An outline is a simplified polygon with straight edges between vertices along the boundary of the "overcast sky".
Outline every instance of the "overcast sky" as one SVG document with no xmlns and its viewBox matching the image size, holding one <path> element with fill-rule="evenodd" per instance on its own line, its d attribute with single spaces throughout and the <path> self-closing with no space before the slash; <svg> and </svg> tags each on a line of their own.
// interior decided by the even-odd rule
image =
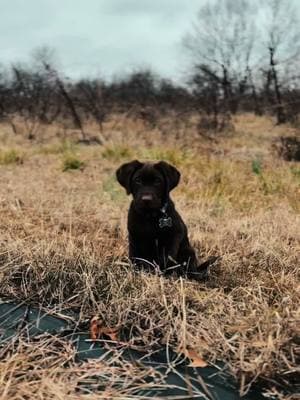
<svg viewBox="0 0 300 400">
<path fill-rule="evenodd" d="M 61 68 L 67 76 L 76 77 L 89 76 L 99 74 L 106 77 L 112 74 L 120 74 L 137 67 L 150 67 L 164 76 L 180 79 L 185 68 L 185 57 L 182 53 L 181 41 L 183 36 L 189 29 L 201 5 L 204 0 L 0 0 L 0 41 L 1 57 L 0 62 L 5 64 L 17 61 L 26 61 L 34 49 L 40 46 L 46 45 L 54 48 Z"/>
</svg>

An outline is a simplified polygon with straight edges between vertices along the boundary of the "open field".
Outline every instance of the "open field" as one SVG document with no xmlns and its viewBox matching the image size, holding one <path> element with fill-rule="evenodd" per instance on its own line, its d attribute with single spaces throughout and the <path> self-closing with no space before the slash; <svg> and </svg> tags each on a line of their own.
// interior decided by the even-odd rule
<svg viewBox="0 0 300 400">
<path fill-rule="evenodd" d="M 72 309 L 78 311 L 82 320 L 98 314 L 112 327 L 118 325 L 130 330 L 133 342 L 150 349 L 156 343 L 167 343 L 175 349 L 191 345 L 206 362 L 226 361 L 237 380 L 242 394 L 254 383 L 262 380 L 277 399 L 298 398 L 281 395 L 281 384 L 294 385 L 299 367 L 300 289 L 299 278 L 300 244 L 300 165 L 280 160 L 272 148 L 273 140 L 280 135 L 290 134 L 293 129 L 287 126 L 274 127 L 272 120 L 246 115 L 236 118 L 234 131 L 216 141 L 202 138 L 196 134 L 192 124 L 186 131 L 178 128 L 174 134 L 171 121 L 163 129 L 171 133 L 167 135 L 156 129 L 146 129 L 138 122 L 123 120 L 108 122 L 104 129 L 105 145 L 86 146 L 57 138 L 53 127 L 45 127 L 37 141 L 31 143 L 20 135 L 14 136 L 5 125 L 0 126 L 0 295 L 42 305 L 58 314 Z M 127 260 L 126 215 L 129 199 L 115 181 L 114 172 L 120 164 L 133 158 L 146 159 L 164 159 L 179 167 L 183 178 L 172 197 L 188 225 L 191 239 L 200 256 L 221 255 L 221 261 L 204 284 L 134 272 Z M 56 344 L 46 337 L 40 344 L 20 342 L 18 353 L 7 353 L 0 361 L 0 399 L 67 399 L 132 398 L 133 394 L 127 388 L 130 382 L 142 382 L 144 372 L 135 366 L 121 365 L 117 368 L 96 360 L 78 365 L 73 360 L 74 350 L 64 343 Z M 102 392 L 81 395 L 77 390 L 78 383 L 96 372 L 101 375 L 103 382 Z M 125 382 L 121 393 L 118 383 Z"/>
</svg>

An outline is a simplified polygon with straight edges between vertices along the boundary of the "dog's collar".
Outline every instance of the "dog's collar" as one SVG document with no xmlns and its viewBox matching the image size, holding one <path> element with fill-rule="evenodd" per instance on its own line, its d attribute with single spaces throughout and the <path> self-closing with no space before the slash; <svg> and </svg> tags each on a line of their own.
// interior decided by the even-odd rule
<svg viewBox="0 0 300 400">
<path fill-rule="evenodd" d="M 173 223 L 172 218 L 168 216 L 167 212 L 168 204 L 169 206 L 168 202 L 165 202 L 165 203 L 161 209 L 160 208 L 160 212 L 164 215 L 160 218 L 159 219 L 159 228 L 172 227 Z"/>
</svg>

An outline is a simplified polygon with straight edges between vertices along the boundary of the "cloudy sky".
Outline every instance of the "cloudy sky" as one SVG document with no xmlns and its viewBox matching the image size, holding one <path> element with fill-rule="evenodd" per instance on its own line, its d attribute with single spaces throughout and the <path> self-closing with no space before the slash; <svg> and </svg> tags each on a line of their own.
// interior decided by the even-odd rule
<svg viewBox="0 0 300 400">
<path fill-rule="evenodd" d="M 1 63 L 7 64 L 16 61 L 26 61 L 34 49 L 46 45 L 56 50 L 56 57 L 62 70 L 69 76 L 74 77 L 89 76 L 99 74 L 105 77 L 126 72 L 137 67 L 150 67 L 164 76 L 180 79 L 185 69 L 186 57 L 183 53 L 181 45 L 182 37 L 190 28 L 201 5 L 204 0 L 0 0 L 0 33 Z"/>
</svg>

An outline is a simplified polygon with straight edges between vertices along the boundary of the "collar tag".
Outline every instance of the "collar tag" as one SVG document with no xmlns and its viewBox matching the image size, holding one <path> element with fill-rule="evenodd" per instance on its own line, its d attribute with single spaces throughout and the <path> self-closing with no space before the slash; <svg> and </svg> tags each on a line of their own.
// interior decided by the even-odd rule
<svg viewBox="0 0 300 400">
<path fill-rule="evenodd" d="M 159 219 L 159 228 L 170 227 L 172 227 L 172 218 L 170 217 L 163 217 Z"/>
</svg>

